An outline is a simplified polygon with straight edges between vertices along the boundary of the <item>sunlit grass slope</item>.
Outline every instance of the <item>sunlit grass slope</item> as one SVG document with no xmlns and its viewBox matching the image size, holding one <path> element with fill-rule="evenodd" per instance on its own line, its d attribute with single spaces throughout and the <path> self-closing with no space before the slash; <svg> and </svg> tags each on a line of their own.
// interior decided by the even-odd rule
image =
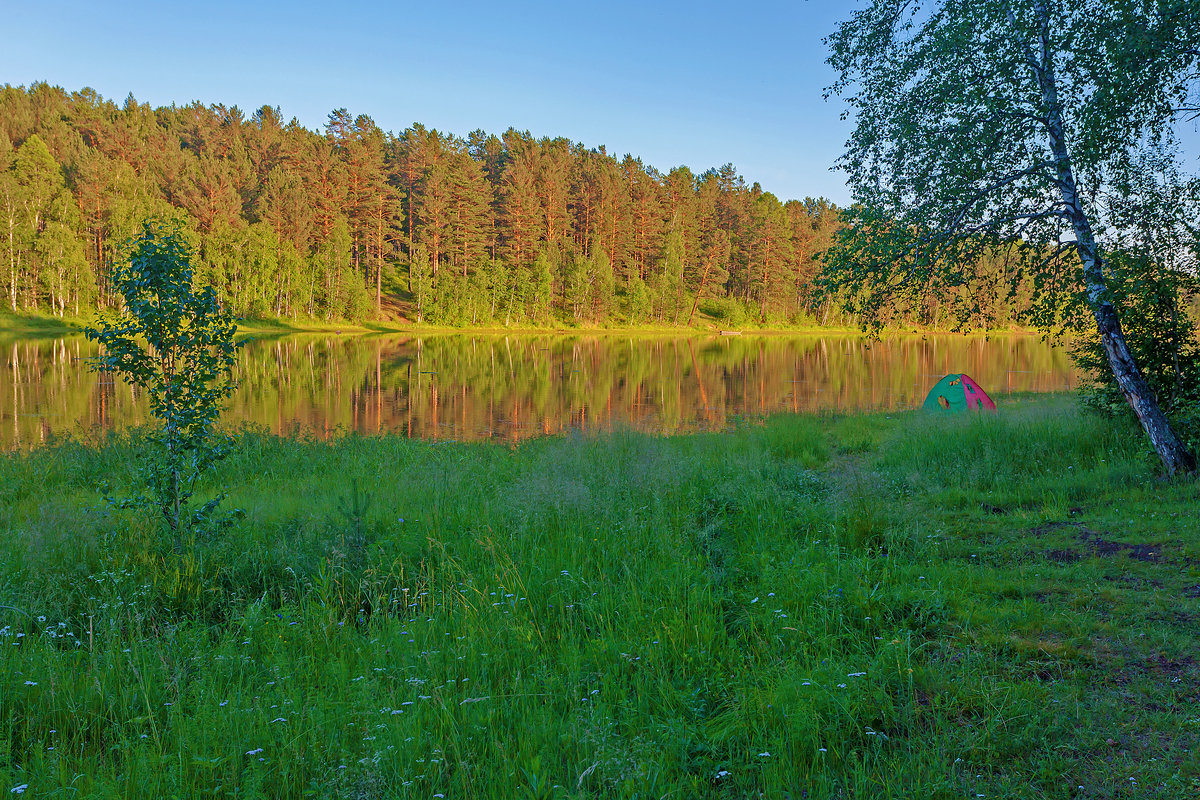
<svg viewBox="0 0 1200 800">
<path fill-rule="evenodd" d="M 1178 798 L 1200 796 L 1200 666 L 1196 662 L 1200 556 L 1195 484 L 1162 482 L 1136 431 L 1083 414 L 1069 398 L 1015 398 L 993 416 L 935 420 L 919 414 L 774 418 L 721 434 L 666 438 L 629 434 L 541 439 L 516 448 L 359 437 L 327 443 L 245 434 L 215 477 L 246 516 L 182 558 L 159 551 L 147 520 L 108 509 L 97 486 L 123 491 L 135 474 L 137 439 L 115 438 L 99 449 L 68 443 L 0 459 L 0 789 L 40 797 L 195 797 L 502 798 L 665 797 Z"/>
</svg>

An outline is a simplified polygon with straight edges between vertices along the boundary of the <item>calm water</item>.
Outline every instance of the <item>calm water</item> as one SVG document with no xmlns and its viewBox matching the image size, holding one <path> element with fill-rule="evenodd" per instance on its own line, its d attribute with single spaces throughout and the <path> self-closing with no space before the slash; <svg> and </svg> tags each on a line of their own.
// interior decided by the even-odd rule
<svg viewBox="0 0 1200 800">
<path fill-rule="evenodd" d="M 1064 350 L 1053 348 L 1032 336 L 975 337 L 951 336 L 907 337 L 878 342 L 847 336 L 734 336 L 662 337 L 531 335 L 341 336 L 330 334 L 256 339 L 242 348 L 238 373 L 239 388 L 223 419 L 228 423 L 250 422 L 280 433 L 300 431 L 322 437 L 350 431 L 367 433 L 390 432 L 430 439 L 519 439 L 571 429 L 587 431 L 626 427 L 665 433 L 721 428 L 732 418 L 779 411 L 906 409 L 919 406 L 929 388 L 947 372 L 967 372 L 994 396 L 1017 391 L 1055 391 L 1074 387 L 1079 379 Z M 84 360 L 96 351 L 82 336 L 57 339 L 0 339 L 0 449 L 36 445 L 55 435 L 93 436 L 98 431 L 147 421 L 147 405 L 137 388 L 89 371 Z"/>
</svg>

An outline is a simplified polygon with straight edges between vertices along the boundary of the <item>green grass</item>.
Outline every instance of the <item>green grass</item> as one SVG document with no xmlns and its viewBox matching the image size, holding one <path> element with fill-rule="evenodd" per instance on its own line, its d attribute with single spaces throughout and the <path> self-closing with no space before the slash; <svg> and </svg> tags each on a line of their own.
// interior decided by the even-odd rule
<svg viewBox="0 0 1200 800">
<path fill-rule="evenodd" d="M 79 332 L 89 321 L 88 316 L 78 317 L 71 315 L 60 317 L 44 312 L 33 311 L 15 313 L 5 309 L 0 311 L 0 332 L 26 335 L 61 336 Z"/>
<path fill-rule="evenodd" d="M 26 785 L 34 797 L 404 797 L 1179 798 L 1200 796 L 1200 665 L 1196 661 L 1200 555 L 1195 483 L 1161 481 L 1137 431 L 1081 412 L 1070 398 L 1018 397 L 994 415 L 938 421 L 919 414 L 777 417 L 720 434 L 659 438 L 628 433 L 539 439 L 516 447 L 352 437 L 329 443 L 246 433 L 214 477 L 246 517 L 182 557 L 163 552 L 151 520 L 109 509 L 97 487 L 106 480 L 119 492 L 135 478 L 138 436 L 115 436 L 99 448 L 65 442 L 29 453 L 0 455 L 0 605 L 0 649 L 0 791 Z"/>
<path fill-rule="evenodd" d="M 580 325 L 564 321 L 552 324 L 451 327 L 434 324 L 419 324 L 399 319 L 348 321 L 331 321 L 307 318 L 297 319 L 271 317 L 238 320 L 239 334 L 265 335 L 313 332 L 332 332 L 349 334 L 390 333 L 429 334 L 467 331 L 477 333 L 561 333 L 673 335 L 692 333 L 712 334 L 724 330 L 743 331 L 752 335 L 845 334 L 862 334 L 861 328 L 835 324 L 823 326 L 809 321 L 798 324 L 748 322 L 741 325 L 729 325 L 700 313 L 692 325 L 657 322 L 630 324 L 613 320 L 601 325 L 590 324 Z M 69 315 L 61 318 L 44 311 L 13 312 L 0 309 L 0 333 L 34 336 L 61 336 L 79 333 L 86 326 L 96 324 L 96 311 L 85 312 L 80 316 Z M 881 332 L 886 335 L 904 335 L 920 333 L 960 333 L 956 331 L 903 326 Z M 991 333 L 1032 333 L 1023 327 L 973 331 L 978 334 Z"/>
</svg>

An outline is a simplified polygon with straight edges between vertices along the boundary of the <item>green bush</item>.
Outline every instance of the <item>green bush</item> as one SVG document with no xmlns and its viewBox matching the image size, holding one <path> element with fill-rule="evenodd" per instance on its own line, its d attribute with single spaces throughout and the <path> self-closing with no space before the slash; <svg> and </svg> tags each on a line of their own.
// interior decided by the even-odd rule
<svg viewBox="0 0 1200 800">
<path fill-rule="evenodd" d="M 701 301 L 700 307 L 703 312 L 718 321 L 733 327 L 741 327 L 752 318 L 746 308 L 740 301 L 732 298 L 708 298 Z"/>
<path fill-rule="evenodd" d="M 1200 446 L 1200 344 L 1195 337 L 1198 321 L 1192 315 L 1187 301 L 1200 293 L 1200 283 L 1195 275 L 1165 268 L 1147 256 L 1117 252 L 1109 256 L 1111 299 L 1121 318 L 1127 343 L 1149 387 L 1182 438 L 1194 453 Z M 1092 382 L 1083 389 L 1084 402 L 1090 407 L 1108 415 L 1121 416 L 1133 414 L 1113 375 L 1097 331 L 1092 330 L 1073 345 L 1072 356 L 1078 365 L 1092 374 Z"/>
</svg>

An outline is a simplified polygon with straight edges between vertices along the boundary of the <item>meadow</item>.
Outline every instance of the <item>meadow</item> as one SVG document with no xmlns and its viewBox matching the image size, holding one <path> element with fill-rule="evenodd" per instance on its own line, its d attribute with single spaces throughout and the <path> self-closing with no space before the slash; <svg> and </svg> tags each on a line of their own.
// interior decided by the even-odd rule
<svg viewBox="0 0 1200 800">
<path fill-rule="evenodd" d="M 998 414 L 945 419 L 906 413 L 777 415 L 714 433 L 662 437 L 631 432 L 545 437 L 514 446 L 351 435 L 325 442 L 245 430 L 205 491 L 228 490 L 226 507 L 245 511 L 228 530 L 171 553 L 152 517 L 113 509 L 101 495 L 127 492 L 136 479 L 139 433 L 110 434 L 99 446 L 64 439 L 31 451 L 0 454 L 0 792 L 42 798 L 664 798 L 1184 798 L 1200 796 L 1200 541 L 1196 483 L 1163 481 L 1138 429 L 1085 412 L 1072 396 L 1017 395 L 1002 400 Z"/>
</svg>

